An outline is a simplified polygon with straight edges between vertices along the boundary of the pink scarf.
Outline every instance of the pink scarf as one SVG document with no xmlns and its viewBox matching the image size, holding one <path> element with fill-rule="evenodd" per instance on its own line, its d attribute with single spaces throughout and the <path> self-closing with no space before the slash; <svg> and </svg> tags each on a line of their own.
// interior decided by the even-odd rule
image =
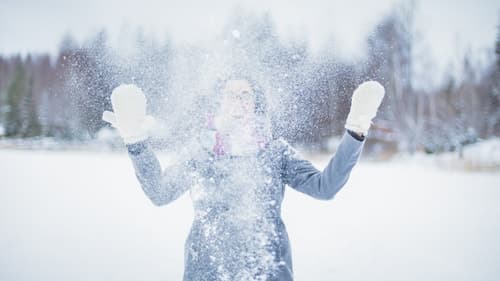
<svg viewBox="0 0 500 281">
<path fill-rule="evenodd" d="M 215 143 L 212 150 L 216 156 L 222 156 L 227 154 L 231 154 L 231 149 L 229 143 L 219 131 L 217 131 L 214 125 L 214 115 L 209 115 L 206 120 L 207 120 L 206 126 L 210 129 L 215 129 Z M 265 148 L 269 141 L 269 137 L 264 134 L 261 130 L 255 132 L 254 136 L 257 143 L 258 149 L 261 150 Z"/>
</svg>

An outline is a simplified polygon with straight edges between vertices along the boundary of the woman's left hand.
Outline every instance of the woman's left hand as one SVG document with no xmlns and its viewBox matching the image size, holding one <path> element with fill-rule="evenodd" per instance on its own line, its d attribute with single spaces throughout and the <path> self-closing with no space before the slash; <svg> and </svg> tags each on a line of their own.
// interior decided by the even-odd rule
<svg viewBox="0 0 500 281">
<path fill-rule="evenodd" d="M 358 88 L 354 91 L 351 102 L 351 107 L 346 121 L 345 128 L 362 135 L 366 135 L 372 123 L 372 119 L 376 116 L 379 107 L 385 94 L 385 89 L 378 81 L 367 81 L 358 86 Z"/>
</svg>

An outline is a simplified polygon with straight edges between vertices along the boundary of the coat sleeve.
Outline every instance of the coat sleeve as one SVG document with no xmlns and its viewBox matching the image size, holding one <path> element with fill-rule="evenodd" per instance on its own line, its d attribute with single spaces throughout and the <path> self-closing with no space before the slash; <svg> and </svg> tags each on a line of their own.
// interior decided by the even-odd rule
<svg viewBox="0 0 500 281">
<path fill-rule="evenodd" d="M 176 164 L 168 167 L 162 171 L 160 163 L 147 141 L 142 141 L 137 143 L 127 145 L 128 154 L 133 164 L 135 170 L 135 174 L 145 194 L 155 205 L 159 206 L 167 204 L 173 201 L 179 197 L 190 188 L 192 182 L 187 163 Z"/>
<path fill-rule="evenodd" d="M 348 179 L 351 171 L 357 162 L 362 150 L 365 141 L 356 139 L 346 131 L 341 140 L 341 142 L 335 154 L 331 159 L 323 171 L 319 171 L 308 161 L 302 158 L 300 154 L 289 145 L 285 143 L 285 147 L 283 154 L 282 174 L 284 182 L 294 189 L 318 199 L 325 200 L 333 199 L 337 192 L 344 186 Z"/>
</svg>

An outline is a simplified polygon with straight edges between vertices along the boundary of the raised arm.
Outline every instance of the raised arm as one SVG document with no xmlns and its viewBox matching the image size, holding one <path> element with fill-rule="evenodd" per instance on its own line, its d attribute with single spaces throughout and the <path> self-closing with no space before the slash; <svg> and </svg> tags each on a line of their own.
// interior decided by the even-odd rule
<svg viewBox="0 0 500 281">
<path fill-rule="evenodd" d="M 343 135 L 341 143 L 336 152 L 325 169 L 321 172 L 314 167 L 309 161 L 302 159 L 299 154 L 288 145 L 286 145 L 283 155 L 283 177 L 286 183 L 299 191 L 316 198 L 325 200 L 332 199 L 339 190 L 344 186 L 348 179 L 352 169 L 357 162 L 361 153 L 365 137 L 375 116 L 384 96 L 385 91 L 382 85 L 375 81 L 363 82 L 354 92 L 351 101 L 351 107 L 344 127 L 348 130 Z"/>
<path fill-rule="evenodd" d="M 127 150 L 134 167 L 136 176 L 144 192 L 153 203 L 158 206 L 164 205 L 173 201 L 182 195 L 185 191 L 189 189 L 192 184 L 192 178 L 189 173 L 189 169 L 188 165 L 183 163 L 171 165 L 162 171 L 161 165 L 156 156 L 146 141 L 143 141 L 132 144 L 127 144 Z"/>
<path fill-rule="evenodd" d="M 134 165 L 136 175 L 145 193 L 155 205 L 164 205 L 174 200 L 184 193 L 191 185 L 190 179 L 186 165 L 181 164 L 169 167 L 163 172 L 156 156 L 147 143 L 149 129 L 152 127 L 155 121 L 153 117 L 146 114 L 146 98 L 141 89 L 134 85 L 120 85 L 114 89 L 111 95 L 111 101 L 114 112 L 108 111 L 103 112 L 102 119 L 108 122 L 117 129 L 127 147 L 129 155 Z"/>
<path fill-rule="evenodd" d="M 354 134 L 346 132 L 343 136 L 337 151 L 323 171 L 320 171 L 312 165 L 312 163 L 304 159 L 297 151 L 287 144 L 283 153 L 283 178 L 286 184 L 299 191 L 318 199 L 325 200 L 333 199 L 335 195 L 345 184 L 349 177 L 351 171 L 357 162 L 361 153 L 364 141 L 360 139 L 356 139 Z"/>
</svg>

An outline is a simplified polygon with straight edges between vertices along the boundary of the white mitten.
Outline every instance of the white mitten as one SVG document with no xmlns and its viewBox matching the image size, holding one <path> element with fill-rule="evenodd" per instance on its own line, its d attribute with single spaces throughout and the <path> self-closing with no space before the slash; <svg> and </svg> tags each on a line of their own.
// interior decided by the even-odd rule
<svg viewBox="0 0 500 281">
<path fill-rule="evenodd" d="M 118 130 L 123 139 L 126 144 L 130 144 L 147 139 L 149 129 L 153 126 L 155 121 L 153 117 L 146 114 L 146 98 L 142 90 L 135 85 L 131 84 L 122 84 L 114 89 L 111 95 L 111 101 L 114 112 L 106 111 L 103 112 L 102 119 L 110 124 Z"/>
<path fill-rule="evenodd" d="M 385 93 L 384 87 L 379 83 L 375 81 L 367 81 L 358 86 L 358 87 L 354 92 L 352 96 L 350 112 L 349 113 L 346 121 L 345 128 L 352 131 L 366 135 L 372 123 L 372 120 L 376 115 Z"/>
</svg>

